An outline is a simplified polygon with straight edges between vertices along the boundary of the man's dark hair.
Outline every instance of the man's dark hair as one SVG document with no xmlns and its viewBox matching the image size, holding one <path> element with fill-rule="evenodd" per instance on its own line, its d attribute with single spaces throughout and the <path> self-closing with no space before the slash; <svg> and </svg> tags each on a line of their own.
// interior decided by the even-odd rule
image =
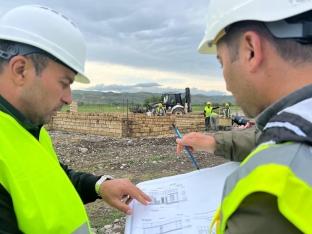
<svg viewBox="0 0 312 234">
<path fill-rule="evenodd" d="M 36 75 L 39 76 L 43 75 L 42 74 L 42 71 L 47 67 L 48 61 L 49 61 L 47 56 L 40 54 L 36 53 L 32 53 L 25 56 L 27 58 L 31 60 L 34 65 L 36 71 Z M 10 46 L 14 46 L 16 44 L 12 41 L 4 40 L 0 40 L 0 50 L 3 51 L 7 51 Z M 4 66 L 8 64 L 9 62 L 10 61 L 1 57 L 0 58 L 0 74 L 2 74 L 4 69 Z"/>
<path fill-rule="evenodd" d="M 294 39 L 281 39 L 274 37 L 271 33 L 267 28 L 264 23 L 257 21 L 242 21 L 233 24 L 230 28 L 226 35 L 220 39 L 218 43 L 225 43 L 229 49 L 231 62 L 236 61 L 239 57 L 239 47 L 242 36 L 248 31 L 254 31 L 262 37 L 269 41 L 270 44 L 276 49 L 277 53 L 284 61 L 289 62 L 296 66 L 312 62 L 312 44 L 301 44 Z"/>
</svg>

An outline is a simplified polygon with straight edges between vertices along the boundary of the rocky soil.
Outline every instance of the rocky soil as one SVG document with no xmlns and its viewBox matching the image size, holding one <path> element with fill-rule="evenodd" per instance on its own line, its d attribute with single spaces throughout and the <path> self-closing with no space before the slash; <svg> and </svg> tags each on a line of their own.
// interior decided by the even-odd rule
<svg viewBox="0 0 312 234">
<path fill-rule="evenodd" d="M 49 132 L 60 161 L 75 170 L 89 172 L 97 175 L 108 174 L 118 178 L 128 178 L 135 184 L 140 182 L 157 178 L 185 173 L 195 170 L 191 160 L 185 151 L 179 155 L 176 154 L 176 149 L 175 136 L 160 137 L 154 138 L 150 137 L 138 138 L 116 138 L 103 136 L 74 133 L 70 133 L 58 131 L 51 131 Z M 98 201 L 86 205 L 86 207 L 94 233 L 124 234 L 125 217 L 124 214 L 109 206 L 99 199 Z M 194 155 L 200 168 L 212 167 L 227 162 L 221 157 L 202 152 L 196 152 Z M 205 134 L 213 134 L 216 133 L 212 131 Z"/>
</svg>

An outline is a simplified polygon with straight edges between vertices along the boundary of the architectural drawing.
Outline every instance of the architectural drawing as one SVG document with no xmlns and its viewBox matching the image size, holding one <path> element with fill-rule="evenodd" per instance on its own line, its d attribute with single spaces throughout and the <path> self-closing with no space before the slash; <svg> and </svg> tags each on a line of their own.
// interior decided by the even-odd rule
<svg viewBox="0 0 312 234">
<path fill-rule="evenodd" d="M 151 223 L 147 223 L 143 224 L 143 228 L 144 234 L 160 234 L 169 233 L 177 230 L 181 230 L 182 228 L 182 220 L 178 218 L 174 218 L 169 220 L 164 221 Z"/>
<path fill-rule="evenodd" d="M 198 229 L 198 234 L 205 234 L 209 233 L 209 226 L 200 226 L 196 229 Z M 214 233 L 213 231 L 212 233 Z"/>
<path fill-rule="evenodd" d="M 176 189 L 170 189 L 172 190 L 167 190 L 159 192 L 152 192 L 148 195 L 152 198 L 152 202 L 149 203 L 149 205 L 153 205 L 166 204 L 178 203 L 179 201 L 179 197 L 178 190 Z"/>
</svg>

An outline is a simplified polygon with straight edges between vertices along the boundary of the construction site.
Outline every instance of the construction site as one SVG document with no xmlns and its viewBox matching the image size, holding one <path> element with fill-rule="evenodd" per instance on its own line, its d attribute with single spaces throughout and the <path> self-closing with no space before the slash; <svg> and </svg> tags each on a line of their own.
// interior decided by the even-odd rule
<svg viewBox="0 0 312 234">
<path fill-rule="evenodd" d="M 153 179 L 187 173 L 196 170 L 188 154 L 184 150 L 179 156 L 176 152 L 176 135 L 171 124 L 176 124 L 182 134 L 198 131 L 208 135 L 213 135 L 219 132 L 211 130 L 206 132 L 203 131 L 205 127 L 203 115 L 198 113 L 191 113 L 180 115 L 158 116 L 127 112 L 128 113 L 85 113 L 79 112 L 77 103 L 73 102 L 68 112 L 60 112 L 45 127 L 51 136 L 53 144 L 60 161 L 66 164 L 71 168 L 81 171 L 89 172 L 97 175 L 104 174 L 112 175 L 116 178 L 129 178 L 134 184 Z M 94 233 L 105 233 L 106 229 L 110 225 L 115 228 L 114 233 L 124 233 L 125 215 L 99 200 L 93 203 L 87 204 L 86 207 Z M 212 167 L 227 162 L 225 158 L 204 152 L 196 152 L 194 156 L 200 168 Z"/>
</svg>

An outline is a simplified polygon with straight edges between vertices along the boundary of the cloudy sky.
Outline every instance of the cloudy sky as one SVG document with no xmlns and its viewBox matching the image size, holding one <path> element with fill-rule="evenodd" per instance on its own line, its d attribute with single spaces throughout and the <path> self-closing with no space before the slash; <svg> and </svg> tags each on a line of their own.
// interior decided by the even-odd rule
<svg viewBox="0 0 312 234">
<path fill-rule="evenodd" d="M 226 90 L 220 66 L 215 55 L 202 55 L 197 52 L 197 48 L 204 34 L 206 14 L 209 0 L 113 0 L 52 0 L 0 0 L 1 5 L 0 12 L 0 17 L 9 10 L 20 5 L 33 4 L 43 5 L 54 9 L 62 13 L 73 21 L 81 29 L 87 44 L 87 59 L 85 71 L 92 81 L 89 85 L 74 83 L 72 87 L 76 89 L 123 92 L 137 92 L 142 91 L 151 92 L 180 91 L 189 86 L 192 94 L 229 94 Z"/>
</svg>

